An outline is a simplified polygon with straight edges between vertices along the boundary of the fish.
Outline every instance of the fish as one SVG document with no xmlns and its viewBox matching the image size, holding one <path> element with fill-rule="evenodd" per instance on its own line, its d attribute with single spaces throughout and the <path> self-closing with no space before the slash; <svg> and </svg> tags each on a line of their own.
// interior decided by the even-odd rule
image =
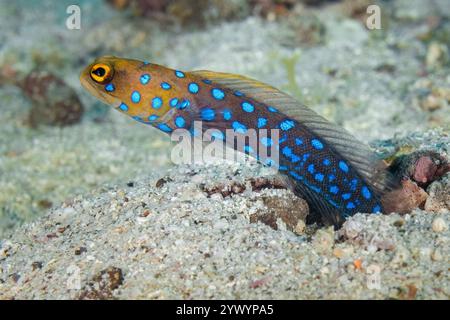
<svg viewBox="0 0 450 320">
<path fill-rule="evenodd" d="M 181 71 L 145 61 L 108 56 L 97 58 L 80 73 L 80 82 L 87 91 L 106 104 L 142 123 L 150 125 L 168 134 L 180 129 L 188 130 L 195 136 L 194 123 L 201 120 L 203 133 L 211 129 L 217 130 L 216 139 L 224 139 L 228 130 L 242 134 L 267 130 L 278 130 L 279 139 L 258 135 L 258 144 L 273 148 L 275 143 L 279 153 L 276 168 L 289 182 L 294 193 L 307 201 L 314 221 L 338 227 L 349 217 L 359 213 L 381 214 L 389 211 L 383 197 L 397 187 L 397 183 L 390 174 L 386 164 L 365 144 L 359 141 L 344 129 L 327 120 L 289 95 L 265 83 L 239 75 L 209 71 Z M 265 165 L 275 165 L 261 158 L 247 145 L 238 148 L 235 143 L 230 143 L 233 148 L 256 158 Z"/>
</svg>

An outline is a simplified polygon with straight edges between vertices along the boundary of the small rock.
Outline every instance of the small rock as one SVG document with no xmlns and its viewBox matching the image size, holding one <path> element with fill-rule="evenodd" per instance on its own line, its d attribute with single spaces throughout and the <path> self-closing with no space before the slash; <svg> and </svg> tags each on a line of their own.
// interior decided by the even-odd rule
<svg viewBox="0 0 450 320">
<path fill-rule="evenodd" d="M 431 255 L 431 259 L 434 261 L 441 261 L 443 257 L 440 251 L 440 250 L 437 249 L 433 251 Z"/>
<path fill-rule="evenodd" d="M 426 60 L 426 64 L 428 68 L 433 69 L 439 67 L 441 67 L 448 62 L 449 58 L 448 55 L 448 51 L 445 45 L 437 42 L 432 42 L 429 46 L 427 51 Z"/>
<path fill-rule="evenodd" d="M 429 195 L 425 203 L 424 208 L 427 212 L 428 211 L 439 213 L 446 212 L 450 210 L 450 177 L 446 176 L 446 177 L 439 181 L 434 182 L 428 187 L 427 191 Z"/>
<path fill-rule="evenodd" d="M 84 247 L 80 247 L 76 248 L 74 252 L 76 256 L 77 255 L 80 255 L 85 252 L 87 252 L 87 249 Z"/>
<path fill-rule="evenodd" d="M 37 204 L 40 208 L 45 209 L 50 209 L 53 205 L 53 204 L 50 200 L 44 199 L 42 199 L 38 201 Z"/>
<path fill-rule="evenodd" d="M 32 270 L 34 271 L 38 269 L 41 269 L 43 265 L 42 262 L 38 261 L 36 261 L 32 263 Z"/>
<path fill-rule="evenodd" d="M 336 247 L 335 249 L 334 247 L 333 254 L 334 256 L 340 259 L 342 258 L 346 258 L 352 255 L 354 251 L 353 248 L 354 247 Z"/>
<path fill-rule="evenodd" d="M 432 230 L 435 232 L 442 232 L 448 230 L 448 228 L 447 224 L 443 218 L 439 217 L 437 218 L 435 218 L 432 223 Z"/>
<path fill-rule="evenodd" d="M 403 179 L 402 184 L 403 189 L 411 192 L 415 190 L 414 186 L 407 181 L 408 179 L 415 183 L 419 186 L 423 188 L 427 187 L 432 182 L 437 180 L 450 171 L 450 165 L 446 157 L 432 150 L 420 150 L 405 154 L 398 155 L 390 165 L 389 169 L 394 175 L 400 179 Z"/>
<path fill-rule="evenodd" d="M 401 218 L 397 220 L 392 224 L 396 227 L 399 228 L 400 228 L 404 226 L 405 222 L 406 221 L 402 218 Z"/>
<path fill-rule="evenodd" d="M 318 251 L 323 253 L 331 251 L 332 248 L 334 244 L 334 231 L 333 227 L 329 227 L 325 229 L 319 229 L 314 236 L 312 242 L 313 247 Z"/>
<path fill-rule="evenodd" d="M 84 108 L 75 90 L 66 84 L 62 79 L 51 73 L 40 71 L 33 71 L 16 84 L 22 89 L 24 95 L 30 99 L 32 103 L 32 107 L 28 115 L 27 122 L 32 128 L 40 125 L 65 126 L 70 125 L 80 122 L 84 112 Z"/>
<path fill-rule="evenodd" d="M 391 265 L 396 266 L 405 266 L 410 256 L 410 252 L 404 247 L 403 246 L 399 246 L 396 251 L 396 253 L 392 260 L 391 261 Z"/>
<path fill-rule="evenodd" d="M 160 179 L 156 182 L 156 188 L 160 188 L 166 184 L 168 182 L 174 181 L 169 177 L 165 177 Z"/>
<path fill-rule="evenodd" d="M 348 220 L 343 224 L 342 229 L 344 236 L 348 239 L 355 239 L 360 233 L 363 229 L 363 227 L 359 222 L 352 220 Z"/>
<path fill-rule="evenodd" d="M 79 295 L 79 299 L 84 300 L 111 299 L 113 296 L 113 291 L 119 287 L 123 283 L 124 279 L 123 273 L 121 269 L 116 267 L 110 267 L 106 269 L 101 271 L 97 275 L 93 277 L 92 282 L 88 283 L 88 287 Z"/>
<path fill-rule="evenodd" d="M 409 179 L 405 179 L 401 181 L 401 188 L 394 190 L 386 194 L 384 198 L 385 208 L 387 212 L 394 212 L 402 214 L 408 213 L 412 210 L 424 204 L 428 196 L 426 192 L 421 188 L 413 181 Z"/>
<path fill-rule="evenodd" d="M 287 229 L 297 233 L 297 234 L 302 233 L 305 227 L 305 219 L 309 212 L 309 207 L 305 200 L 302 199 L 293 195 L 288 197 L 272 195 L 262 197 L 265 208 L 258 210 L 250 216 L 250 222 L 254 223 L 258 221 L 263 223 L 269 226 L 275 230 L 279 230 L 278 219 L 279 219 L 285 224 Z"/>
<path fill-rule="evenodd" d="M 443 107 L 443 101 L 436 96 L 432 94 L 429 94 L 425 99 L 421 100 L 420 105 L 423 110 L 428 111 L 434 111 Z"/>
<path fill-rule="evenodd" d="M 303 220 L 299 220 L 293 231 L 298 235 L 303 234 L 305 230 L 306 226 L 305 222 Z"/>
<path fill-rule="evenodd" d="M 338 258 L 342 258 L 344 254 L 343 255 L 343 250 L 340 248 L 335 248 L 333 251 L 333 255 Z"/>
</svg>

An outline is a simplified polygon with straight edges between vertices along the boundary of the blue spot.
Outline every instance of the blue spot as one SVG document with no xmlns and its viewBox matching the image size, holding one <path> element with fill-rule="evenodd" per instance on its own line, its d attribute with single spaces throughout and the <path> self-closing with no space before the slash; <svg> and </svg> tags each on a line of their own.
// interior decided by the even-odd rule
<svg viewBox="0 0 450 320">
<path fill-rule="evenodd" d="M 206 121 L 210 121 L 214 120 L 215 116 L 215 110 L 211 108 L 206 107 L 206 108 L 201 109 L 200 114 L 202 119 Z"/>
<path fill-rule="evenodd" d="M 322 142 L 317 139 L 313 139 L 311 140 L 311 144 L 315 149 L 319 150 L 323 149 L 323 145 Z"/>
<path fill-rule="evenodd" d="M 175 125 L 179 128 L 184 128 L 185 124 L 186 124 L 185 119 L 181 116 L 177 116 L 175 119 Z"/>
<path fill-rule="evenodd" d="M 295 125 L 295 124 L 293 120 L 285 119 L 287 120 L 283 120 L 280 124 L 279 127 L 284 131 L 286 131 L 294 127 Z"/>
<path fill-rule="evenodd" d="M 274 112 L 278 112 L 279 111 L 275 108 L 271 106 L 266 107 L 268 108 L 268 111 L 276 113 Z"/>
<path fill-rule="evenodd" d="M 293 154 L 291 156 L 291 160 L 294 164 L 295 163 L 301 160 L 301 157 L 297 156 L 299 155 Z"/>
<path fill-rule="evenodd" d="M 302 145 L 303 143 L 303 139 L 301 138 L 296 138 L 295 141 L 296 145 Z"/>
<path fill-rule="evenodd" d="M 141 84 L 145 85 L 150 81 L 151 77 L 149 74 L 143 74 L 142 76 L 141 74 L 140 80 Z"/>
<path fill-rule="evenodd" d="M 254 107 L 251 103 L 247 102 L 242 102 L 241 107 L 242 105 L 242 109 L 246 112 L 249 112 L 250 113 L 254 111 Z"/>
<path fill-rule="evenodd" d="M 259 117 L 261 118 L 258 118 L 257 124 L 258 128 L 262 128 L 262 127 L 266 126 L 267 122 L 267 118 Z"/>
<path fill-rule="evenodd" d="M 180 78 L 184 78 L 185 76 L 185 75 L 182 71 L 176 70 L 175 73 L 176 77 Z"/>
<path fill-rule="evenodd" d="M 342 198 L 345 200 L 347 200 L 351 198 L 351 194 L 349 193 L 344 193 L 346 194 L 342 194 Z"/>
<path fill-rule="evenodd" d="M 321 189 L 315 185 L 311 184 L 307 181 L 304 181 L 304 184 L 317 193 L 321 193 Z"/>
<path fill-rule="evenodd" d="M 171 87 L 171 85 L 170 84 L 166 82 L 162 82 L 161 84 L 161 88 L 165 90 L 169 90 Z"/>
<path fill-rule="evenodd" d="M 293 154 L 292 153 L 291 147 L 290 149 L 288 146 L 284 146 L 286 147 L 283 147 L 282 152 L 285 156 L 289 157 Z"/>
<path fill-rule="evenodd" d="M 356 179 L 352 179 L 350 183 L 350 190 L 354 192 L 355 191 L 356 191 L 358 180 Z"/>
<path fill-rule="evenodd" d="M 287 135 L 284 133 L 281 138 L 280 140 L 279 138 L 279 142 L 280 144 L 286 141 L 287 139 Z"/>
<path fill-rule="evenodd" d="M 314 164 L 309 164 L 311 165 L 308 165 L 307 169 L 309 173 L 313 174 L 315 170 L 314 168 Z"/>
<path fill-rule="evenodd" d="M 371 193 L 369 189 L 365 186 L 363 186 L 361 190 L 361 192 L 364 198 L 369 199 L 371 198 Z"/>
<path fill-rule="evenodd" d="M 212 83 L 211 80 L 207 79 L 203 79 L 202 81 L 206 84 L 211 84 Z"/>
<path fill-rule="evenodd" d="M 349 209 L 354 209 L 355 207 L 354 203 L 352 202 L 348 202 L 346 208 Z"/>
<path fill-rule="evenodd" d="M 183 101 L 176 107 L 181 110 L 187 108 L 190 104 L 189 100 L 185 99 L 183 99 Z"/>
<path fill-rule="evenodd" d="M 329 181 L 331 182 L 335 180 L 336 179 L 335 175 L 331 174 L 329 176 Z"/>
<path fill-rule="evenodd" d="M 132 102 L 134 103 L 138 103 L 140 101 L 141 97 L 140 93 L 137 91 L 133 91 L 131 97 Z"/>
<path fill-rule="evenodd" d="M 237 132 L 240 133 L 245 133 L 247 131 L 247 127 L 243 124 L 237 121 L 234 121 L 232 124 L 233 129 Z"/>
<path fill-rule="evenodd" d="M 332 163 L 331 162 L 330 160 L 326 158 L 326 159 L 323 160 L 323 164 L 326 166 L 328 166 Z"/>
<path fill-rule="evenodd" d="M 223 132 L 219 131 L 216 131 L 216 130 L 212 132 L 211 135 L 214 139 L 217 139 L 224 140 L 225 137 L 224 136 Z"/>
<path fill-rule="evenodd" d="M 121 109 L 119 110 L 125 111 L 125 112 L 129 110 L 128 106 L 126 104 L 122 103 L 121 103 L 119 107 Z"/>
<path fill-rule="evenodd" d="M 380 213 L 381 211 L 381 206 L 379 205 L 377 205 L 373 208 L 372 213 Z"/>
<path fill-rule="evenodd" d="M 162 123 L 158 125 L 158 128 L 163 131 L 166 132 L 170 132 L 173 130 L 166 124 Z"/>
<path fill-rule="evenodd" d="M 234 91 L 234 95 L 238 97 L 241 97 L 245 95 L 241 92 L 239 91 Z"/>
<path fill-rule="evenodd" d="M 142 122 L 142 118 L 139 116 L 133 116 L 132 118 L 137 121 Z"/>
<path fill-rule="evenodd" d="M 289 171 L 289 174 L 295 178 L 297 180 L 303 180 L 303 177 L 296 172 L 294 171 Z"/>
<path fill-rule="evenodd" d="M 271 146 L 273 142 L 271 138 L 264 137 L 262 139 L 261 137 L 261 142 L 264 146 L 268 147 L 266 146 Z"/>
<path fill-rule="evenodd" d="M 158 109 L 162 106 L 163 102 L 161 98 L 160 97 L 156 97 L 152 99 L 152 106 L 154 109 Z"/>
<path fill-rule="evenodd" d="M 316 181 L 322 182 L 324 178 L 324 175 L 320 173 L 317 173 L 315 176 L 315 180 L 318 180 Z"/>
<path fill-rule="evenodd" d="M 342 171 L 347 173 L 349 169 L 347 165 L 344 161 L 339 161 L 339 167 Z"/>
<path fill-rule="evenodd" d="M 144 66 L 145 65 L 149 65 L 151 63 L 147 61 L 143 61 Z"/>
<path fill-rule="evenodd" d="M 224 111 L 223 109 L 223 116 L 224 120 L 228 120 L 227 121 L 231 119 L 232 115 L 232 113 L 229 109 L 225 109 Z"/>
<path fill-rule="evenodd" d="M 151 121 L 154 121 L 160 117 L 157 115 L 152 115 L 147 118 Z"/>
<path fill-rule="evenodd" d="M 199 90 L 199 87 L 197 83 L 196 83 L 193 82 L 188 85 L 188 89 L 190 93 L 197 94 Z"/>
<path fill-rule="evenodd" d="M 175 98 L 171 99 L 169 103 L 171 107 L 176 107 L 179 101 L 179 100 L 178 98 Z"/>
<path fill-rule="evenodd" d="M 279 167 L 280 172 L 281 171 L 286 171 L 288 169 L 287 166 L 281 165 Z"/>
<path fill-rule="evenodd" d="M 331 186 L 329 190 L 330 190 L 330 193 L 335 194 L 337 194 L 339 192 L 339 188 L 336 186 Z"/>
<path fill-rule="evenodd" d="M 225 96 L 225 94 L 222 90 L 217 88 L 213 88 L 211 91 L 212 96 L 217 100 L 223 100 Z"/>
<path fill-rule="evenodd" d="M 105 90 L 109 92 L 113 92 L 115 89 L 114 85 L 111 83 L 110 83 L 105 86 Z"/>
</svg>

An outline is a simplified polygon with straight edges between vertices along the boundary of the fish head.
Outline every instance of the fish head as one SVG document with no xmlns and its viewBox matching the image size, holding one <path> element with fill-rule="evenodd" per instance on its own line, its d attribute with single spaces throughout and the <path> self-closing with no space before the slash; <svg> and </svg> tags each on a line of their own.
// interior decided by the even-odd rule
<svg viewBox="0 0 450 320">
<path fill-rule="evenodd" d="M 94 96 L 104 103 L 113 107 L 117 110 L 130 116 L 139 121 L 147 123 L 157 122 L 159 118 L 163 117 L 170 109 L 169 105 L 162 103 L 166 97 L 160 96 L 160 93 L 165 94 L 152 78 L 158 77 L 158 73 L 162 72 L 157 65 L 151 65 L 148 63 L 137 60 L 114 57 L 115 56 L 104 56 L 99 58 L 83 69 L 80 75 L 80 81 L 83 87 Z"/>
</svg>

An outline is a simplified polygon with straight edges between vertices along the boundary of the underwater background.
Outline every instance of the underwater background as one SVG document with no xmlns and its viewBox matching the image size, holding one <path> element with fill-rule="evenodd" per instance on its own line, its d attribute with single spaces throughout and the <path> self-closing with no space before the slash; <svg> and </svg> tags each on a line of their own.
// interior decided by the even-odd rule
<svg viewBox="0 0 450 320">
<path fill-rule="evenodd" d="M 245 192 L 218 193 L 214 182 L 245 189 L 245 181 L 268 174 L 259 165 L 174 166 L 170 160 L 171 142 L 163 133 L 113 111 L 80 88 L 79 72 L 98 56 L 109 55 L 144 60 L 182 70 L 209 70 L 247 75 L 285 91 L 371 146 L 384 158 L 427 148 L 447 156 L 450 151 L 450 1 L 286 0 L 98 0 L 88 1 L 0 0 L 0 234 L 1 298 L 282 298 L 449 298 L 448 257 L 450 184 L 448 175 L 427 190 L 430 197 L 423 207 L 405 218 L 398 215 L 378 217 L 359 215 L 339 233 L 331 229 L 304 231 L 298 217 L 282 226 L 255 218 L 254 213 L 305 206 L 286 190 L 252 190 Z M 366 291 L 367 269 L 372 264 L 386 271 L 385 288 Z M 82 292 L 61 286 L 71 265 L 86 271 L 81 282 Z M 366 8 L 373 3 L 381 7 L 381 29 L 368 30 Z M 81 9 L 81 28 L 72 30 L 66 27 L 68 6 L 75 4 Z M 93 290 L 90 284 L 99 274 L 122 280 Z M 55 283 L 44 289 L 45 275 L 35 273 L 46 268 L 54 273 Z"/>
</svg>

